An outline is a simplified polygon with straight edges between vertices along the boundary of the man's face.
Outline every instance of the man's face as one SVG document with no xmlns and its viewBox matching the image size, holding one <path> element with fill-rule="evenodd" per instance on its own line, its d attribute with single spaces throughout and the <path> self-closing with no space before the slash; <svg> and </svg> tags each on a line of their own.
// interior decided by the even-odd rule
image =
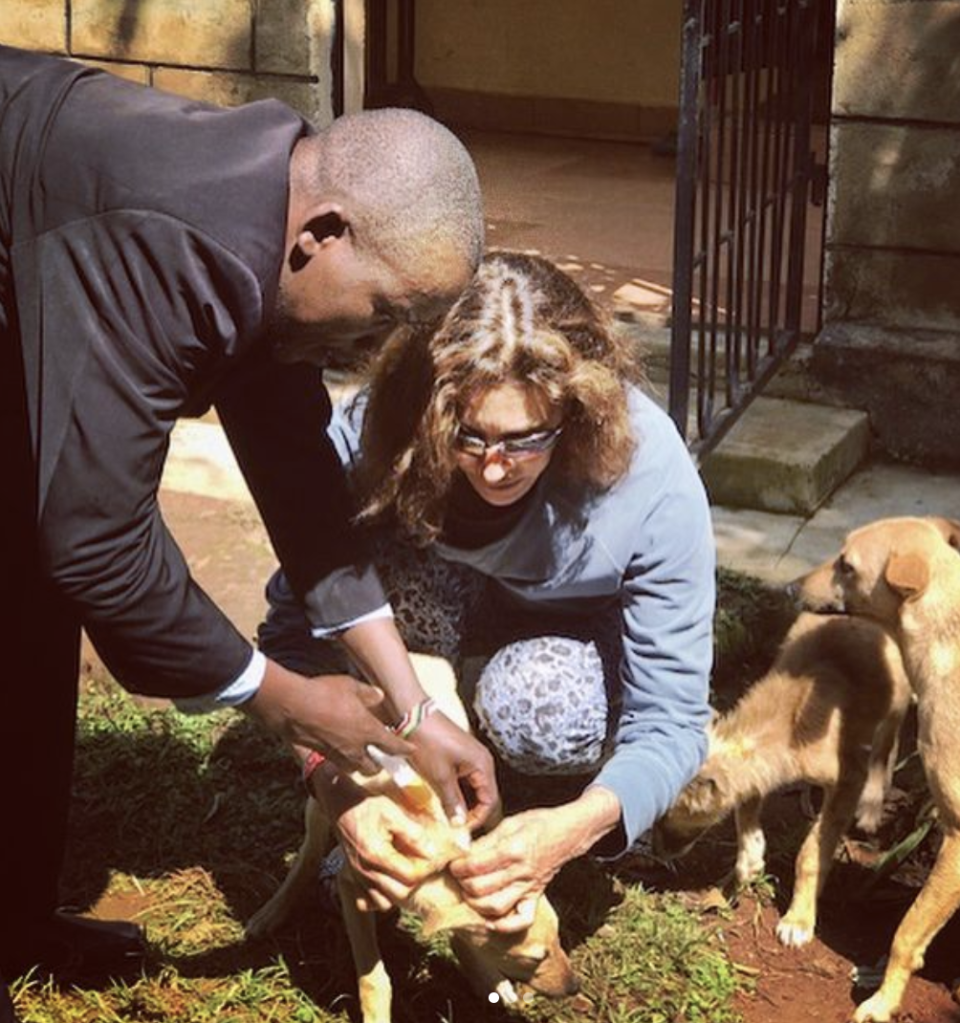
<svg viewBox="0 0 960 1023">
<path fill-rule="evenodd" d="M 469 281 L 469 270 L 455 257 L 425 261 L 416 273 L 396 270 L 357 251 L 349 238 L 345 237 L 315 253 L 299 266 L 285 265 L 271 327 L 275 358 L 284 362 L 307 362 L 326 367 L 346 368 L 363 362 L 401 324 L 427 321 L 442 315 Z"/>
</svg>

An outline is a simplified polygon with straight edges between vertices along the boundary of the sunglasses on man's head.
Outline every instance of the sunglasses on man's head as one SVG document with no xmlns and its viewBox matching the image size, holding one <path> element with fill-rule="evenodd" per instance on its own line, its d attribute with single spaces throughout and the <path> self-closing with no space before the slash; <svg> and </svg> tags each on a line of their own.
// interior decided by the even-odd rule
<svg viewBox="0 0 960 1023">
<path fill-rule="evenodd" d="M 528 433 L 511 435 L 494 441 L 489 441 L 484 437 L 467 429 L 461 425 L 458 429 L 454 443 L 458 451 L 471 457 L 482 458 L 489 453 L 497 452 L 504 457 L 516 459 L 538 455 L 549 451 L 556 443 L 562 431 L 562 427 L 532 431 Z"/>
</svg>

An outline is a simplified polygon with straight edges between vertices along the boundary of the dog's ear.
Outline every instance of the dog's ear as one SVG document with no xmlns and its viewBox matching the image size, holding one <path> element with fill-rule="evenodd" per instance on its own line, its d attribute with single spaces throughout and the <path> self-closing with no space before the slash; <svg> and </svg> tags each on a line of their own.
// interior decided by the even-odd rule
<svg viewBox="0 0 960 1023">
<path fill-rule="evenodd" d="M 703 771 L 697 776 L 691 780 L 683 791 L 678 802 L 683 804 L 690 813 L 700 814 L 712 812 L 719 799 L 720 786 L 717 779 Z"/>
<path fill-rule="evenodd" d="M 475 928 L 481 931 L 486 931 L 486 920 L 466 902 L 459 902 L 454 904 L 434 905 L 427 908 L 421 914 L 423 938 L 428 938 L 440 932 L 454 930 L 465 930 L 471 928 Z"/>
<path fill-rule="evenodd" d="M 929 568 L 926 560 L 919 554 L 910 552 L 904 553 L 893 552 L 888 559 L 884 575 L 885 580 L 892 589 L 908 599 L 917 597 L 924 592 L 929 583 Z"/>
<path fill-rule="evenodd" d="M 928 519 L 942 534 L 949 545 L 960 552 L 960 522 L 951 519 L 935 516 Z"/>
</svg>

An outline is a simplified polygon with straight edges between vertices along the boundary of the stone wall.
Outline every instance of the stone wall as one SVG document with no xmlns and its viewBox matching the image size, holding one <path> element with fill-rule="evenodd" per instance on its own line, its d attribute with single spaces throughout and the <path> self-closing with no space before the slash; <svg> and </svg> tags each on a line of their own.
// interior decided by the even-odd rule
<svg viewBox="0 0 960 1023">
<path fill-rule="evenodd" d="M 158 88 L 227 106 L 265 97 L 281 98 L 321 126 L 333 117 L 331 60 L 334 17 L 332 0 L 2 0 L 0 7 L 0 43 L 71 57 Z M 357 3 L 348 4 L 345 64 L 354 69 L 358 66 L 357 52 L 362 52 L 362 21 L 357 20 Z M 347 108 L 359 106 L 356 88 L 347 87 Z"/>
<path fill-rule="evenodd" d="M 960 267 L 960 72 L 960 6 L 953 0 L 839 0 L 833 106 L 832 163 L 833 200 L 829 241 L 828 313 L 847 319 L 861 319 L 888 326 L 960 330 L 960 292 L 955 283 Z"/>
<path fill-rule="evenodd" d="M 827 229 L 824 328 L 814 348 L 814 367 L 820 380 L 847 402 L 869 410 L 881 448 L 901 459 L 960 467 L 960 447 L 955 440 L 960 424 L 960 204 L 960 6 L 952 0 L 838 0 L 831 140 L 831 190 Z"/>
</svg>

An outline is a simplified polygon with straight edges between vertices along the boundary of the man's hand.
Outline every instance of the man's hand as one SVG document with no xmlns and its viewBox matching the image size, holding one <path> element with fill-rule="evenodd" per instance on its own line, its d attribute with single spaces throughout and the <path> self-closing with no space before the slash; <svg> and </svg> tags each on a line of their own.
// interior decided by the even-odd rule
<svg viewBox="0 0 960 1023">
<path fill-rule="evenodd" d="M 408 755 L 413 753 L 412 745 L 396 736 L 374 713 L 384 699 L 381 691 L 345 675 L 319 676 L 310 680 L 292 672 L 269 660 L 259 691 L 241 707 L 290 744 L 318 749 L 344 771 L 358 770 L 367 775 L 375 774 L 379 769 L 365 749 L 372 744 L 389 753 Z"/>
<path fill-rule="evenodd" d="M 311 792 L 324 803 L 329 819 L 334 822 L 344 852 L 365 895 L 356 901 L 361 912 L 373 909 L 384 911 L 404 902 L 414 887 L 443 866 L 448 856 L 431 839 L 430 832 L 388 795 L 370 795 L 349 777 L 325 767 L 312 775 Z"/>
<path fill-rule="evenodd" d="M 418 772 L 432 784 L 440 799 L 448 819 L 455 823 L 466 822 L 471 831 L 486 822 L 499 800 L 493 756 L 476 737 L 465 731 L 440 712 L 435 712 L 424 719 L 411 738 L 415 751 L 411 759 Z M 465 784 L 473 799 L 468 812 L 460 782 Z"/>
</svg>

